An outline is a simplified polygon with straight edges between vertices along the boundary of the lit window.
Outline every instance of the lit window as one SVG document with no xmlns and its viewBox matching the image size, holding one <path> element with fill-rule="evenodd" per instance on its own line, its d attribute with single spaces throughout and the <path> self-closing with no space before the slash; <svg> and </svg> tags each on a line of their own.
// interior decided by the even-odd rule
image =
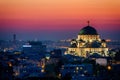
<svg viewBox="0 0 120 80">
<path fill-rule="evenodd" d="M 42 69 L 41 72 L 44 72 L 44 69 Z"/>
<path fill-rule="evenodd" d="M 80 67 L 80 70 L 84 69 L 82 68 L 84 67 Z"/>
<path fill-rule="evenodd" d="M 79 70 L 79 67 L 76 67 L 76 70 Z"/>
</svg>

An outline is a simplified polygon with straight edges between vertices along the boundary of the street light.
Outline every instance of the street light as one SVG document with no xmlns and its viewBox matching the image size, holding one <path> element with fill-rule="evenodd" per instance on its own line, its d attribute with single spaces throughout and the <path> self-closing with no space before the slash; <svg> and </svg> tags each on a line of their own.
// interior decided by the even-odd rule
<svg viewBox="0 0 120 80">
<path fill-rule="evenodd" d="M 113 68 L 111 66 L 107 66 L 107 69 L 110 70 Z"/>
</svg>

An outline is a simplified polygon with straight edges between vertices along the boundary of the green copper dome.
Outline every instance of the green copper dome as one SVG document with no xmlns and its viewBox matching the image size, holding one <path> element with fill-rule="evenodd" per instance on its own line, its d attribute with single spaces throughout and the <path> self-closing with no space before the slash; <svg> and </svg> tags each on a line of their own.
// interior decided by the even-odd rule
<svg viewBox="0 0 120 80">
<path fill-rule="evenodd" d="M 90 26 L 85 26 L 87 27 L 82 28 L 79 33 L 79 35 L 98 35 L 98 34 L 95 28 L 94 28 Z"/>
</svg>

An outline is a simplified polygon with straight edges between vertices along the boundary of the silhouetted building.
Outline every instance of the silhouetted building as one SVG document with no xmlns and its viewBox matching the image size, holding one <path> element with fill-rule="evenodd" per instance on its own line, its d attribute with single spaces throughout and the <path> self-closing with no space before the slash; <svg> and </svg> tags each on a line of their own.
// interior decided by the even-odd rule
<svg viewBox="0 0 120 80">
<path fill-rule="evenodd" d="M 43 44 L 39 41 L 30 41 L 24 45 L 23 46 L 23 52 L 29 54 L 33 54 L 37 53 L 40 54 L 44 54 L 46 51 L 46 46 L 45 45 L 41 45 Z"/>
<path fill-rule="evenodd" d="M 53 49 L 55 50 L 51 51 L 51 57 L 54 58 L 61 58 L 62 54 L 62 50 L 60 49 Z"/>
<path fill-rule="evenodd" d="M 1 62 L 0 60 L 0 70 L 1 68 L 0 73 L 0 80 L 13 80 L 13 69 L 12 65 L 7 64 L 3 61 Z"/>
<path fill-rule="evenodd" d="M 16 41 L 16 34 L 13 34 L 13 41 Z"/>
<path fill-rule="evenodd" d="M 60 76 L 64 77 L 67 73 L 68 75 L 68 73 L 72 76 L 78 75 L 76 76 L 80 75 L 78 76 L 84 76 L 89 75 L 90 77 L 93 73 L 93 68 L 92 64 L 77 64 L 79 65 L 75 64 L 64 64 L 66 65 L 62 65 L 61 72 L 62 75 Z"/>
</svg>

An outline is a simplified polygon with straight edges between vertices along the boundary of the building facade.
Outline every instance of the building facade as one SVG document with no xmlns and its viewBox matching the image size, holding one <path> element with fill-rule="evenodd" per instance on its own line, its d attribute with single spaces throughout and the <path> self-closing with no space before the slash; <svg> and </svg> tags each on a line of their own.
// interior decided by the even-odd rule
<svg viewBox="0 0 120 80">
<path fill-rule="evenodd" d="M 88 26 L 82 28 L 78 34 L 77 39 L 72 39 L 71 41 L 71 45 L 67 50 L 65 53 L 65 54 L 69 54 L 77 56 L 86 57 L 88 57 L 94 53 L 97 53 L 102 56 L 108 56 L 108 48 L 106 44 L 106 41 L 103 39 L 101 39 L 99 34 L 98 34 L 96 29 L 90 26 L 89 27 L 89 23 L 88 21 Z"/>
</svg>

